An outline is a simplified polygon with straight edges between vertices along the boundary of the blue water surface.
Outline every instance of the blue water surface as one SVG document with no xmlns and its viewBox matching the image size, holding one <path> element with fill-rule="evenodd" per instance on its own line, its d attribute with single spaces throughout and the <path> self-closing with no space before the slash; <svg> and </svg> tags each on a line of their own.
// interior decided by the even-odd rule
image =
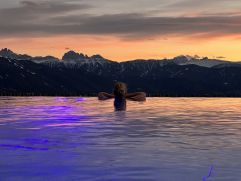
<svg viewBox="0 0 241 181">
<path fill-rule="evenodd" d="M 124 181 L 241 181 L 241 99 L 223 98 L 148 98 L 145 103 L 127 102 L 127 110 L 116 112 L 113 107 L 113 100 L 102 102 L 95 98 L 35 97 L 0 97 L 0 181 L 43 180 Z"/>
</svg>

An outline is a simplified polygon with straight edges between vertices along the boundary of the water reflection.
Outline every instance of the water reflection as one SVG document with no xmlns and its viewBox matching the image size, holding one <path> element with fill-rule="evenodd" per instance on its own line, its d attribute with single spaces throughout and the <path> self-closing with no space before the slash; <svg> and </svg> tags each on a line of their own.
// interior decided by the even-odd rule
<svg viewBox="0 0 241 181">
<path fill-rule="evenodd" d="M 126 99 L 120 99 L 116 98 L 114 101 L 115 112 L 116 111 L 125 111 L 126 109 Z"/>
<path fill-rule="evenodd" d="M 209 180 L 239 180 L 241 165 L 241 144 L 240 140 L 241 134 L 241 99 L 197 98 L 149 98 L 144 104 L 130 101 L 124 102 L 115 102 L 116 110 L 127 110 L 125 111 L 113 111 L 113 100 L 105 101 L 99 101 L 95 98 L 60 98 L 38 97 L 28 98 L 2 97 L 0 101 L 0 177 L 7 180 L 33 180 L 37 174 L 45 180 L 127 180 L 200 180 L 204 179 Z M 208 172 L 211 164 L 214 169 Z M 20 169 L 22 175 L 18 175 Z"/>
</svg>

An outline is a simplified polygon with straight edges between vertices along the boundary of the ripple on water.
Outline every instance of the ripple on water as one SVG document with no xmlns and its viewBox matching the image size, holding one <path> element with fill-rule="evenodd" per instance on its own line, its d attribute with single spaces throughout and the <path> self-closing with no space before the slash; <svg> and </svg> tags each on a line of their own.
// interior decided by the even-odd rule
<svg viewBox="0 0 241 181">
<path fill-rule="evenodd" d="M 57 97 L 0 97 L 0 149 L 1 153 L 0 164 L 0 179 L 13 180 L 33 180 L 37 174 L 44 180 L 82 180 L 203 180 L 239 180 L 241 176 L 241 158 L 240 154 L 241 150 L 241 108 L 241 99 L 223 98 L 148 98 L 145 103 L 127 102 L 127 111 L 115 112 L 112 100 L 103 102 L 99 101 L 95 98 Z M 212 175 L 208 173 L 212 167 Z"/>
</svg>

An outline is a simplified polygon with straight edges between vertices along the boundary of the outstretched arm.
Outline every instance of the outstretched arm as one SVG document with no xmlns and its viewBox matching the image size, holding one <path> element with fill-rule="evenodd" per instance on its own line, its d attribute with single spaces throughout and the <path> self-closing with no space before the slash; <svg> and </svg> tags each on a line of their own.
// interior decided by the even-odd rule
<svg viewBox="0 0 241 181">
<path fill-rule="evenodd" d="M 112 94 L 107 93 L 103 92 L 100 92 L 98 95 L 98 99 L 101 100 L 105 100 L 109 99 L 114 98 L 114 95 Z"/>
<path fill-rule="evenodd" d="M 127 93 L 126 95 L 126 99 L 128 99 L 134 101 L 146 101 L 146 93 L 144 92 L 137 92 L 135 93 Z"/>
</svg>

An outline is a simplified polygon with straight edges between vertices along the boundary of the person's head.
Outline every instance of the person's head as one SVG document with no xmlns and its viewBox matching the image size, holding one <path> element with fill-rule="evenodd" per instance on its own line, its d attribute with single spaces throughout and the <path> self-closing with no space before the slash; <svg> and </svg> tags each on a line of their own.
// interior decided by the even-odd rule
<svg viewBox="0 0 241 181">
<path fill-rule="evenodd" d="M 125 98 L 125 96 L 127 93 L 127 88 L 126 84 L 121 82 L 117 82 L 114 86 L 114 94 L 116 98 Z"/>
</svg>

